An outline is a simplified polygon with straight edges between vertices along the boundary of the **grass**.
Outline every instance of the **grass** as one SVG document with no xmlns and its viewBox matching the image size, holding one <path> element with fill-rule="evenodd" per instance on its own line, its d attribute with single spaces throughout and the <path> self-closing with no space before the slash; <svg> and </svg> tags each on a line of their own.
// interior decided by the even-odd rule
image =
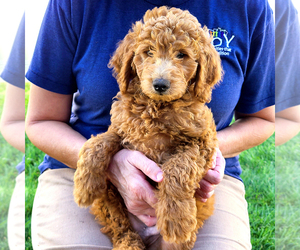
<svg viewBox="0 0 300 250">
<path fill-rule="evenodd" d="M 21 153 L 12 147 L 8 146 L 5 146 L 6 142 L 3 138 L 0 138 L 0 179 L 1 186 L 0 187 L 0 249 L 8 249 L 7 234 L 7 217 L 9 205 L 11 197 L 15 184 L 15 179 L 18 173 L 15 168 L 18 163 L 22 161 L 22 153 Z"/>
<path fill-rule="evenodd" d="M 15 167 L 22 159 L 23 154 L 8 144 L 4 139 L 0 133 L 0 249 L 8 249 L 7 234 L 7 217 L 9 205 L 11 197 L 15 184 L 15 179 L 18 173 Z M 1 116 L 4 99 L 6 85 L 4 82 L 0 82 L 0 118 Z"/>
<path fill-rule="evenodd" d="M 276 232 L 275 236 L 276 238 L 276 249 L 285 250 L 293 250 L 300 249 L 300 198 L 299 200 L 300 188 L 300 134 L 282 146 L 276 148 Z"/>
<path fill-rule="evenodd" d="M 275 158 L 274 135 L 261 145 L 243 152 L 240 156 L 240 162 L 243 169 L 242 177 L 246 188 L 246 199 L 248 203 L 248 209 L 251 231 L 251 241 L 253 249 L 257 250 L 260 249 L 275 249 Z"/>
</svg>

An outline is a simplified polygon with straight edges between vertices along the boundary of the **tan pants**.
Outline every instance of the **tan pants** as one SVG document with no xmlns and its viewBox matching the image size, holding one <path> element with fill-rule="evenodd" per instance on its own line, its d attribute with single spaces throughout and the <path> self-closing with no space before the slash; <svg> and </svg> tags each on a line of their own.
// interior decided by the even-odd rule
<svg viewBox="0 0 300 250">
<path fill-rule="evenodd" d="M 9 248 L 12 250 L 21 250 L 25 249 L 25 171 L 17 176 L 16 181 L 15 187 L 11 199 L 8 213 L 7 226 L 7 231 Z"/>
<path fill-rule="evenodd" d="M 93 249 L 112 249 L 111 243 L 108 237 L 100 233 L 100 227 L 95 221 L 93 215 L 89 214 L 89 209 L 83 209 L 78 207 L 73 199 L 73 180 L 74 170 L 70 169 L 60 169 L 56 170 L 48 170 L 39 177 L 39 182 L 34 202 L 32 218 L 32 240 L 34 249 L 70 249 L 74 250 Z M 215 191 L 216 197 L 215 211 L 214 215 L 207 220 L 203 228 L 199 231 L 197 240 L 194 249 L 220 250 L 251 249 L 250 238 L 250 231 L 247 207 L 247 203 L 244 197 L 245 192 L 243 183 L 229 176 L 225 176 L 223 180 L 218 186 Z"/>
</svg>

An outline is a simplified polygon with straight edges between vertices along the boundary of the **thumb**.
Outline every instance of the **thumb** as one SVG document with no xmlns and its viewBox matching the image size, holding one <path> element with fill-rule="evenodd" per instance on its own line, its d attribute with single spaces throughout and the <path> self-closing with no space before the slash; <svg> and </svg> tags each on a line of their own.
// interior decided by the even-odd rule
<svg viewBox="0 0 300 250">
<path fill-rule="evenodd" d="M 138 215 L 137 217 L 148 227 L 150 227 L 155 226 L 157 222 L 157 218 L 155 216 L 143 215 Z"/>
<path fill-rule="evenodd" d="M 128 162 L 135 167 L 140 170 L 147 176 L 151 179 L 156 182 L 158 182 L 162 181 L 163 177 L 163 173 L 160 167 L 154 162 L 145 156 L 145 155 L 138 151 L 134 151 L 134 153 L 128 158 Z"/>
</svg>

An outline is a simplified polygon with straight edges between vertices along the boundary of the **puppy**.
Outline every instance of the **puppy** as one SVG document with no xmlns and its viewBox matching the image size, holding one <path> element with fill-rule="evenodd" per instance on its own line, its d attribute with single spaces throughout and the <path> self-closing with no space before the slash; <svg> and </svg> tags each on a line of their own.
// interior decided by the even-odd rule
<svg viewBox="0 0 300 250">
<path fill-rule="evenodd" d="M 212 45 L 207 28 L 200 25 L 196 18 L 188 12 L 175 8 L 160 7 L 147 11 L 142 21 L 138 21 L 120 43 L 109 64 L 112 68 L 120 88 L 111 110 L 111 124 L 107 132 L 93 137 L 86 142 L 80 152 L 77 168 L 74 179 L 75 184 L 74 193 L 75 200 L 79 206 L 92 206 L 92 212 L 103 227 L 101 231 L 109 235 L 115 249 L 143 249 L 147 247 L 131 225 L 125 205 L 118 191 L 108 180 L 106 171 L 113 156 L 123 148 L 139 151 L 159 165 L 164 173 L 163 181 L 158 184 L 156 194 L 158 201 L 155 208 L 157 219 L 157 227 L 162 237 L 161 249 L 192 249 L 196 240 L 196 233 L 203 223 L 213 212 L 213 197 L 204 204 L 194 198 L 195 189 L 199 188 L 199 183 L 213 163 L 213 156 L 217 145 L 216 130 L 212 114 L 205 104 L 210 101 L 213 86 L 221 80 L 222 73 L 220 57 Z"/>
</svg>

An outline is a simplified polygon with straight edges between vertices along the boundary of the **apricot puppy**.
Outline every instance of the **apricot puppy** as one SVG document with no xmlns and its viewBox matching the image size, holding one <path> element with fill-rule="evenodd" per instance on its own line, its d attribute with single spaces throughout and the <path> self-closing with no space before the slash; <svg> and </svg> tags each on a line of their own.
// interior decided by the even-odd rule
<svg viewBox="0 0 300 250">
<path fill-rule="evenodd" d="M 205 104 L 210 101 L 213 86 L 220 81 L 222 73 L 220 58 L 212 45 L 207 28 L 200 25 L 196 18 L 188 12 L 175 8 L 160 7 L 147 11 L 142 21 L 136 22 L 126 36 L 120 43 L 109 64 L 112 67 L 120 88 L 111 110 L 111 124 L 107 132 L 93 137 L 85 143 L 80 152 L 77 168 L 74 179 L 75 183 L 74 196 L 78 206 L 89 206 L 93 203 L 92 212 L 103 226 L 102 231 L 111 237 L 114 249 L 145 249 L 146 247 L 141 238 L 133 229 L 128 218 L 128 213 L 119 192 L 108 180 L 106 172 L 112 157 L 123 148 L 140 151 L 163 168 L 164 180 L 156 186 L 158 202 L 156 206 L 157 226 L 162 237 L 161 249 L 192 249 L 196 239 L 196 233 L 203 223 L 213 212 L 213 198 L 203 203 L 195 199 L 194 195 L 200 181 L 211 166 L 217 145 L 216 130 L 212 114 Z"/>
</svg>

